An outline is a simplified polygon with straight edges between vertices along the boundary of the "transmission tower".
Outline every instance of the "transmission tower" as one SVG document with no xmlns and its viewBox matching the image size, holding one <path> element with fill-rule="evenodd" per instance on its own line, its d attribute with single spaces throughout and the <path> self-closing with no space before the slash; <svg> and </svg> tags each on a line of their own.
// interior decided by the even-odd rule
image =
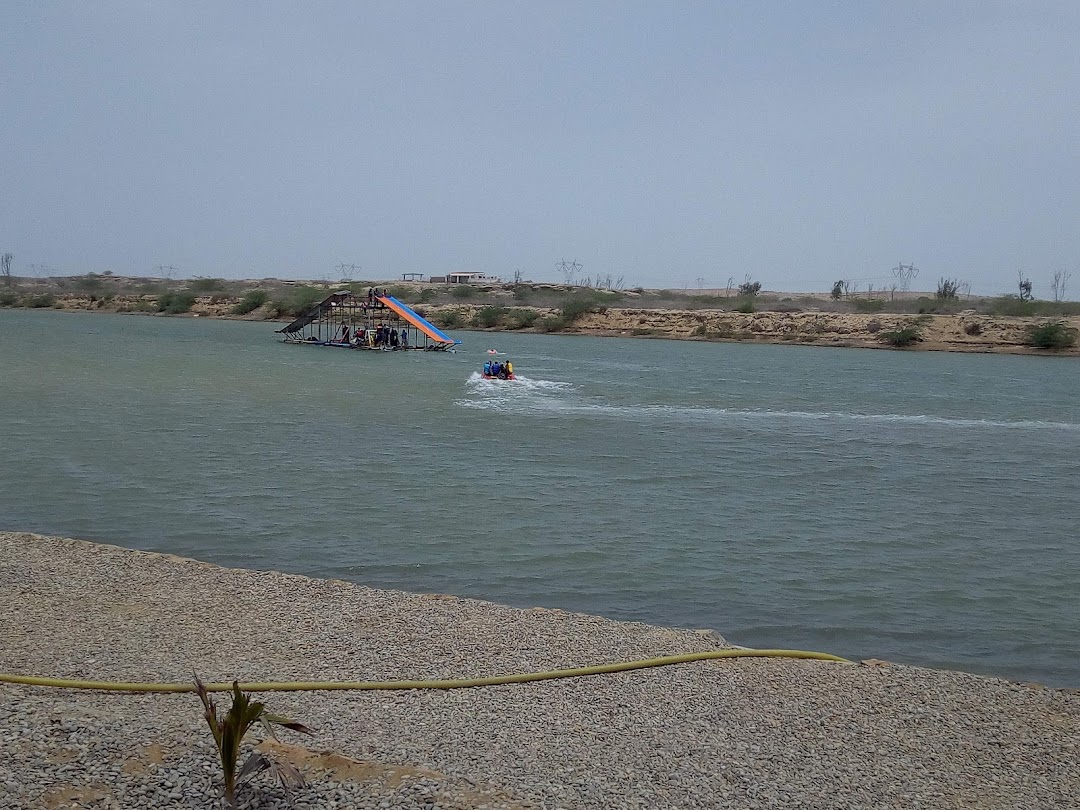
<svg viewBox="0 0 1080 810">
<path fill-rule="evenodd" d="M 911 280 L 917 277 L 919 273 L 919 269 L 912 264 L 904 265 L 901 261 L 892 271 L 892 275 L 898 279 L 899 284 L 901 291 L 906 292 L 909 290 Z"/>
<path fill-rule="evenodd" d="M 344 283 L 350 283 L 354 278 L 356 272 L 360 270 L 361 266 L 354 264 L 339 263 L 336 267 L 340 274 L 340 277 Z"/>
<path fill-rule="evenodd" d="M 179 270 L 179 267 L 171 265 L 163 265 L 159 264 L 155 268 L 159 276 L 171 280 L 172 278 L 172 273 Z"/>
<path fill-rule="evenodd" d="M 564 259 L 556 263 L 556 267 L 563 275 L 568 286 L 574 284 L 574 279 L 577 274 L 583 267 L 577 260 L 568 261 Z"/>
</svg>

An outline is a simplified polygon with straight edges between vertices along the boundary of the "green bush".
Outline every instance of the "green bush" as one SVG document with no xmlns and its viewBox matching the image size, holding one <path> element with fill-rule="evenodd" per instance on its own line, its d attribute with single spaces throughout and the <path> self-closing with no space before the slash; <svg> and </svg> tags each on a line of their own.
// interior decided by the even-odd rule
<svg viewBox="0 0 1080 810">
<path fill-rule="evenodd" d="M 539 313 L 534 310 L 514 308 L 508 311 L 507 316 L 507 328 L 513 330 L 533 327 L 539 317 Z"/>
<path fill-rule="evenodd" d="M 432 319 L 438 326 L 446 328 L 453 328 L 462 326 L 465 320 L 461 312 L 456 310 L 448 310 L 433 314 Z"/>
<path fill-rule="evenodd" d="M 88 274 L 88 275 L 76 278 L 73 282 L 76 288 L 89 293 L 94 293 L 98 291 L 104 286 L 104 282 L 95 274 Z"/>
<path fill-rule="evenodd" d="M 487 306 L 480 309 L 476 316 L 476 321 L 477 325 L 487 328 L 493 328 L 498 326 L 506 313 L 506 308 L 498 306 Z"/>
<path fill-rule="evenodd" d="M 269 299 L 268 293 L 263 290 L 257 289 L 248 292 L 232 309 L 232 313 L 236 315 L 245 315 L 257 309 L 265 304 Z"/>
<path fill-rule="evenodd" d="M 0 307 L 14 307 L 19 305 L 21 298 L 17 293 L 10 291 L 2 291 L 0 294 Z"/>
<path fill-rule="evenodd" d="M 192 291 L 198 295 L 209 293 L 224 289 L 225 285 L 223 279 L 211 278 L 197 278 L 192 281 L 190 287 Z"/>
<path fill-rule="evenodd" d="M 163 312 L 167 314 L 182 314 L 190 311 L 195 302 L 196 297 L 193 293 L 187 292 L 182 293 L 171 291 L 163 293 L 159 296 L 157 306 L 159 312 Z"/>
<path fill-rule="evenodd" d="M 44 293 L 42 294 L 29 296 L 24 301 L 23 305 L 33 308 L 46 308 L 53 307 L 56 303 L 56 299 L 54 295 L 50 293 Z"/>
<path fill-rule="evenodd" d="M 552 315 L 539 320 L 537 324 L 537 329 L 542 332 L 556 332 L 566 328 L 569 324 L 563 317 Z"/>
<path fill-rule="evenodd" d="M 320 288 L 310 287 L 298 287 L 286 298 L 273 301 L 272 308 L 278 316 L 296 317 L 308 311 L 312 307 L 328 296 L 327 291 Z"/>
<path fill-rule="evenodd" d="M 1069 327 L 1061 322 L 1050 322 L 1028 327 L 1028 343 L 1037 348 L 1052 350 L 1058 350 L 1070 348 L 1076 345 L 1078 338 L 1078 331 L 1074 328 Z"/>
<path fill-rule="evenodd" d="M 611 297 L 597 292 L 581 290 L 570 294 L 564 301 L 560 311 L 560 317 L 565 325 L 571 325 L 585 315 L 593 312 L 600 308 L 601 305 Z"/>
<path fill-rule="evenodd" d="M 381 288 L 384 293 L 407 303 L 409 303 L 416 300 L 416 292 L 413 287 L 402 285 L 395 285 L 385 288 Z"/>
<path fill-rule="evenodd" d="M 996 315 L 1028 317 L 1034 315 L 1036 311 L 1036 303 L 1032 301 L 1023 300 L 1016 295 L 1004 295 L 992 301 L 991 308 L 991 312 Z"/>
<path fill-rule="evenodd" d="M 894 331 L 880 332 L 877 337 L 883 342 L 896 347 L 907 347 L 923 340 L 918 326 L 913 324 Z"/>
<path fill-rule="evenodd" d="M 858 313 L 879 313 L 883 311 L 886 302 L 882 299 L 852 299 L 851 302 Z"/>
<path fill-rule="evenodd" d="M 753 299 L 748 297 L 738 302 L 734 308 L 734 311 L 747 314 L 755 312 Z"/>
<path fill-rule="evenodd" d="M 477 294 L 477 290 L 468 284 L 464 283 L 455 285 L 451 293 L 454 298 L 463 300 L 473 298 Z"/>
</svg>

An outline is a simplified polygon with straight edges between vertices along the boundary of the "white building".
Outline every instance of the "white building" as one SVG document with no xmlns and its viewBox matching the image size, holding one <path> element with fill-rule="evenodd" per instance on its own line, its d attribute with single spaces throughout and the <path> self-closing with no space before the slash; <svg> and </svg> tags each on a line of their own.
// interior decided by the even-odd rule
<svg viewBox="0 0 1080 810">
<path fill-rule="evenodd" d="M 501 279 L 497 277 L 478 272 L 461 272 L 457 273 L 448 273 L 446 276 L 447 283 L 470 284 L 496 284 L 501 283 Z"/>
</svg>

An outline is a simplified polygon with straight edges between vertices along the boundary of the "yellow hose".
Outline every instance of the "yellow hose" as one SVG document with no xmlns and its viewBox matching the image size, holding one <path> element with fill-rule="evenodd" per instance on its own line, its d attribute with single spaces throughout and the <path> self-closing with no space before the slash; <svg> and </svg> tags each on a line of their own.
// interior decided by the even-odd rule
<svg viewBox="0 0 1080 810">
<path fill-rule="evenodd" d="M 849 660 L 825 653 L 795 650 L 738 648 L 673 655 L 635 661 L 541 672 L 525 673 L 470 679 L 389 681 L 379 682 L 353 681 L 329 682 L 266 682 L 240 683 L 239 688 L 246 692 L 287 691 L 453 689 L 488 686 L 603 674 L 712 659 L 753 657 L 808 659 L 853 664 Z M 0 673 L 0 683 L 6 683 L 48 687 L 129 692 L 177 693 L 195 692 L 195 683 L 151 683 L 96 681 L 29 676 Z M 205 684 L 208 692 L 231 691 L 232 683 Z"/>
</svg>

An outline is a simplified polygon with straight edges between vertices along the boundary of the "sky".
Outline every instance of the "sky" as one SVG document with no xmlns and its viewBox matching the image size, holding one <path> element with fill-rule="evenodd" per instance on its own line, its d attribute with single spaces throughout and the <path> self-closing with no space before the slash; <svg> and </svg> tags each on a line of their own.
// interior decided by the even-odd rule
<svg viewBox="0 0 1080 810">
<path fill-rule="evenodd" d="M 63 2 L 7 0 L 0 5 L 0 252 L 11 252 L 15 275 L 101 273 L 187 277 L 395 279 L 406 273 L 483 272 L 507 278 L 560 281 L 559 261 L 577 261 L 580 277 L 621 279 L 626 287 L 718 288 L 751 276 L 768 290 L 823 291 L 842 278 L 862 289 L 887 287 L 900 262 L 920 269 L 912 289 L 932 289 L 945 276 L 986 295 L 1016 291 L 1018 273 L 1031 277 L 1037 297 L 1049 298 L 1053 272 L 1075 272 L 1068 298 L 1080 298 L 1080 2 L 693 2 L 335 1 L 321 2 Z"/>
</svg>

